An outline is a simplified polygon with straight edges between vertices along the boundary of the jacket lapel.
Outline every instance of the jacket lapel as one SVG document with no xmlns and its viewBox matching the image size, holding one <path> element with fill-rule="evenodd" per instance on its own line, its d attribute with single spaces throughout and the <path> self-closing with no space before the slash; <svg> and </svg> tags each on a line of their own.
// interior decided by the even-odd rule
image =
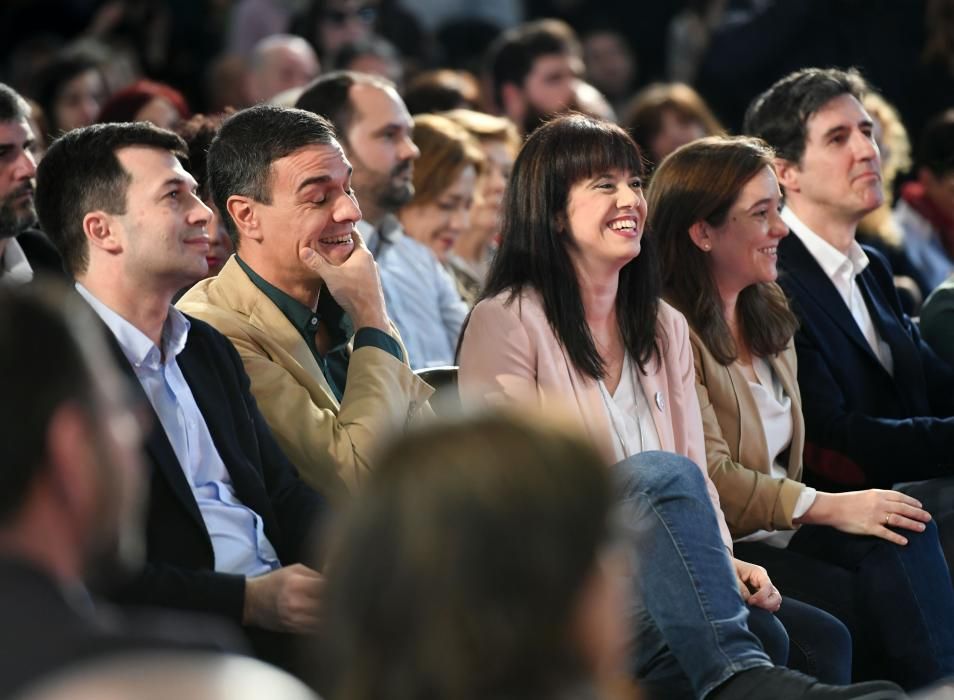
<svg viewBox="0 0 954 700">
<path fill-rule="evenodd" d="M 878 366 L 882 366 L 880 361 L 871 348 L 847 306 L 832 282 L 795 234 L 790 234 L 781 241 L 779 247 L 782 252 L 781 263 L 787 284 L 798 287 L 803 298 L 809 299 L 840 328 L 859 350 L 870 357 Z"/>
</svg>

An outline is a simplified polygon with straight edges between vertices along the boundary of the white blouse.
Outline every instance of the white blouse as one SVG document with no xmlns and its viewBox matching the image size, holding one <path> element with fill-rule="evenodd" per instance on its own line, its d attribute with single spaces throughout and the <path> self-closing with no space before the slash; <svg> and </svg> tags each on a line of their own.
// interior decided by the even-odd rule
<svg viewBox="0 0 954 700">
<path fill-rule="evenodd" d="M 641 452 L 661 449 L 661 444 L 653 419 L 651 409 L 640 382 L 636 376 L 636 369 L 627 352 L 624 358 L 620 381 L 614 394 L 610 394 L 603 380 L 598 381 L 599 388 L 612 434 L 615 458 L 619 461 Z"/>
<path fill-rule="evenodd" d="M 769 363 L 764 358 L 756 357 L 753 361 L 753 369 L 758 381 L 748 380 L 748 384 L 758 409 L 766 440 L 770 462 L 770 477 L 778 479 L 787 478 L 787 465 L 782 455 L 792 442 L 793 424 L 791 413 L 791 400 L 784 391 L 781 382 Z M 795 530 L 777 531 L 759 530 L 737 541 L 762 541 L 766 544 L 782 548 L 786 548 L 794 534 Z M 816 490 L 807 486 L 798 497 L 792 518 L 799 518 L 810 508 L 816 497 Z"/>
</svg>

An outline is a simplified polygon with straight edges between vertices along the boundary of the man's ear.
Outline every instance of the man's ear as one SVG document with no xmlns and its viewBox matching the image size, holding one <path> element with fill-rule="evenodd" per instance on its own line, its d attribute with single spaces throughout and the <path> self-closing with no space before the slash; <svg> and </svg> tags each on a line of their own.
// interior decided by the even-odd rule
<svg viewBox="0 0 954 700">
<path fill-rule="evenodd" d="M 710 251 L 714 240 L 712 227 L 706 222 L 701 220 L 692 224 L 689 229 L 689 235 L 694 244 L 703 251 Z"/>
<path fill-rule="evenodd" d="M 231 217 L 241 237 L 257 241 L 262 241 L 262 234 L 260 220 L 257 215 L 257 202 L 249 197 L 241 195 L 231 195 L 226 202 L 227 215 Z"/>
<path fill-rule="evenodd" d="M 96 211 L 88 212 L 84 217 L 82 223 L 83 231 L 90 247 L 101 249 L 108 252 L 121 252 L 123 243 L 118 224 L 113 216 L 97 209 Z"/>
<path fill-rule="evenodd" d="M 786 192 L 800 192 L 800 187 L 799 180 L 801 171 L 797 163 L 779 157 L 775 157 L 774 163 L 776 174 L 780 185 Z"/>
</svg>

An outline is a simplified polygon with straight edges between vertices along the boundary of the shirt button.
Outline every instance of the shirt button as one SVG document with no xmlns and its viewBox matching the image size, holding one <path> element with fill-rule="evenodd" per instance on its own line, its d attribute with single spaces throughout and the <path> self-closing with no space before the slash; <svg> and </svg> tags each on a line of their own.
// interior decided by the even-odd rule
<svg viewBox="0 0 954 700">
<path fill-rule="evenodd" d="M 313 326 L 317 325 L 318 323 L 318 319 L 313 317 L 310 321 L 310 325 Z"/>
</svg>

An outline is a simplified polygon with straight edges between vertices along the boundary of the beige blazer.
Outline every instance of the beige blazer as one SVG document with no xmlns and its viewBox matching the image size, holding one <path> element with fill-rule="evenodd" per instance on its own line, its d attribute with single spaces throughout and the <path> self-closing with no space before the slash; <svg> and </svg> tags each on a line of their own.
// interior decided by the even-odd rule
<svg viewBox="0 0 954 700">
<path fill-rule="evenodd" d="M 792 518 L 798 497 L 806 487 L 800 482 L 802 474 L 802 457 L 805 435 L 797 377 L 796 353 L 792 341 L 781 354 L 767 358 L 791 402 L 793 437 L 788 451 L 787 470 L 788 478 L 777 479 L 770 476 L 770 459 L 765 435 L 756 403 L 746 379 L 735 364 L 724 366 L 717 361 L 694 332 L 690 332 L 696 375 L 696 384 L 704 428 L 708 471 L 718 490 L 727 522 L 734 537 L 742 537 L 757 530 L 794 529 Z"/>
<path fill-rule="evenodd" d="M 596 446 L 611 458 L 613 436 L 597 381 L 581 373 L 571 361 L 547 321 L 539 294 L 527 290 L 508 305 L 506 294 L 482 301 L 474 308 L 463 337 L 459 360 L 459 383 L 461 398 L 465 403 L 490 404 L 515 401 L 571 414 L 584 428 Z M 718 493 L 706 473 L 702 423 L 694 386 L 695 382 L 686 321 L 675 309 L 662 301 L 658 320 L 662 358 L 651 361 L 646 374 L 637 373 L 644 392 L 651 405 L 654 424 L 663 450 L 684 455 L 701 467 L 718 520 L 723 540 L 731 552 L 731 539 L 720 508 Z"/>
<path fill-rule="evenodd" d="M 357 490 L 369 474 L 369 457 L 380 441 L 425 410 L 433 389 L 389 353 L 374 347 L 363 347 L 351 353 L 346 388 L 340 405 L 309 348 L 290 321 L 249 278 L 232 257 L 217 276 L 201 281 L 185 294 L 177 305 L 182 311 L 207 322 L 230 339 L 238 351 L 251 381 L 251 391 L 280 445 L 307 483 L 333 501 Z"/>
</svg>

